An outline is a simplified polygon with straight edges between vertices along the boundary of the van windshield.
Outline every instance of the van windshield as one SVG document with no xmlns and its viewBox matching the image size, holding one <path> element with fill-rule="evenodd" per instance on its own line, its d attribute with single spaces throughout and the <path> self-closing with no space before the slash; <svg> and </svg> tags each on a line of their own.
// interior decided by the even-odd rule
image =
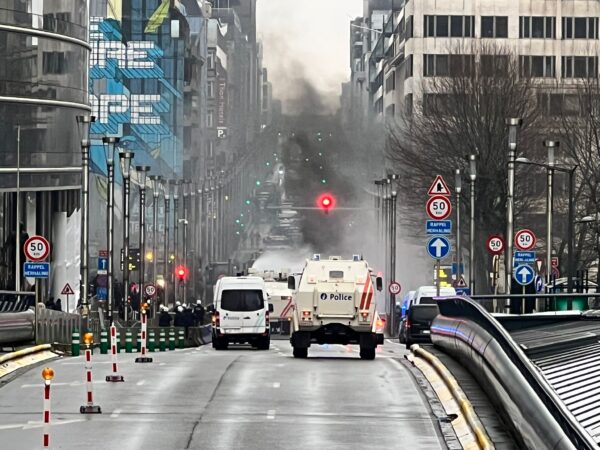
<svg viewBox="0 0 600 450">
<path fill-rule="evenodd" d="M 262 290 L 223 290 L 221 298 L 221 308 L 230 311 L 256 311 L 264 308 L 264 302 Z"/>
</svg>

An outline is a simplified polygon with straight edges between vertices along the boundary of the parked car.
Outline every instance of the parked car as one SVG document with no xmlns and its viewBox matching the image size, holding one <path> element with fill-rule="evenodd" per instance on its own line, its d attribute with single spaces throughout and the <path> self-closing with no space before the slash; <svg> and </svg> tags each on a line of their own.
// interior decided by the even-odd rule
<svg viewBox="0 0 600 450">
<path fill-rule="evenodd" d="M 435 317 L 439 314 L 439 310 L 437 304 L 415 304 L 410 307 L 407 314 L 405 322 L 405 342 L 407 350 L 413 343 L 426 343 L 431 342 L 431 324 Z"/>
</svg>

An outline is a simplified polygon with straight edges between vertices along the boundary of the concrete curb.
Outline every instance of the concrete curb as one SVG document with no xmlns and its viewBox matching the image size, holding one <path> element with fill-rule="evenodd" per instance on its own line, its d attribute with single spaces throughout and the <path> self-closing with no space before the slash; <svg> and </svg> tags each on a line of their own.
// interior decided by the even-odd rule
<svg viewBox="0 0 600 450">
<path fill-rule="evenodd" d="M 31 354 L 39 352 L 46 350 L 51 350 L 51 344 L 42 344 L 17 351 L 9 353 L 0 357 L 0 365 L 8 361 L 22 357 Z"/>
<path fill-rule="evenodd" d="M 454 377 L 438 358 L 429 352 L 423 349 L 417 344 L 411 346 L 411 352 L 427 361 L 432 366 L 442 379 L 450 391 L 456 402 L 459 406 L 469 426 L 476 437 L 480 449 L 485 450 L 493 450 L 494 446 L 478 416 L 477 416 L 472 405 Z"/>
<path fill-rule="evenodd" d="M 7 354 L 0 357 L 0 382 L 7 376 L 21 369 L 25 369 L 47 360 L 56 358 L 58 355 L 52 352 L 50 344 L 45 344 L 28 348 Z"/>
</svg>

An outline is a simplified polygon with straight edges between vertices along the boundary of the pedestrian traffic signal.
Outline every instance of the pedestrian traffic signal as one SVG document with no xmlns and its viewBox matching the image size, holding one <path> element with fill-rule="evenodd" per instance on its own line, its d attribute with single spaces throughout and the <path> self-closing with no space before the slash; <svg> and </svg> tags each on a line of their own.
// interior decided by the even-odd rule
<svg viewBox="0 0 600 450">
<path fill-rule="evenodd" d="M 331 209 L 335 207 L 336 201 L 335 202 L 335 197 L 328 193 L 322 193 L 317 199 L 317 207 L 324 211 L 326 213 L 328 213 Z"/>
<path fill-rule="evenodd" d="M 181 265 L 176 268 L 176 273 L 175 271 L 178 280 L 181 281 L 183 281 L 187 279 L 188 274 L 188 270 L 186 266 Z"/>
</svg>

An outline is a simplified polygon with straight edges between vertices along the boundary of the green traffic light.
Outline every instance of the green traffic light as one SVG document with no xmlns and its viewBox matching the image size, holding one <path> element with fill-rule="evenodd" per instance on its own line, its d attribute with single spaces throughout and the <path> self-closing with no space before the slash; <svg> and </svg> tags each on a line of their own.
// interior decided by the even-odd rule
<svg viewBox="0 0 600 450">
<path fill-rule="evenodd" d="M 246 205 L 251 205 L 251 200 L 248 199 L 245 201 Z"/>
<path fill-rule="evenodd" d="M 256 186 L 261 186 L 261 183 L 258 179 L 256 182 Z"/>
<path fill-rule="evenodd" d="M 236 219 L 235 222 L 236 224 L 240 224 L 240 219 Z"/>
<path fill-rule="evenodd" d="M 326 179 L 322 179 L 321 182 L 322 184 L 326 184 L 327 183 Z"/>
</svg>

